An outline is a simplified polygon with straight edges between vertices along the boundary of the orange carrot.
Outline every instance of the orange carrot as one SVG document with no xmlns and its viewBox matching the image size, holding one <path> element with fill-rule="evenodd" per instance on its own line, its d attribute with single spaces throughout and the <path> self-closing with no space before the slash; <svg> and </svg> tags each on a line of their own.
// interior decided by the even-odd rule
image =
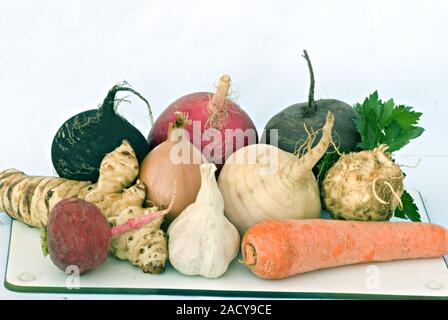
<svg viewBox="0 0 448 320">
<path fill-rule="evenodd" d="M 366 222 L 327 220 L 312 219 L 314 220 L 266 220 L 250 228 L 245 235 L 242 242 L 242 249 L 244 262 L 256 276 L 267 279 L 280 279 L 314 270 L 352 264 L 380 261 L 390 261 L 394 260 L 439 257 L 448 254 L 448 230 L 441 226 L 428 223 L 400 222 Z"/>
</svg>

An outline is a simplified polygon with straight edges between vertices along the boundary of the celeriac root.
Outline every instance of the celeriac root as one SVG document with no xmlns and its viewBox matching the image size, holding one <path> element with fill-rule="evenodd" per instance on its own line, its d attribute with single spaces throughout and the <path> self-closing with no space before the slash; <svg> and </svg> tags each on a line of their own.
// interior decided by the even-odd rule
<svg viewBox="0 0 448 320">
<path fill-rule="evenodd" d="M 155 207 L 144 208 L 146 189 L 145 185 L 138 180 L 132 185 L 138 175 L 139 167 L 135 152 L 126 140 L 121 145 L 103 159 L 100 169 L 100 176 L 97 183 L 68 180 L 55 177 L 38 177 L 28 176 L 15 169 L 9 169 L 0 173 L 0 211 L 4 211 L 13 218 L 32 227 L 44 227 L 47 223 L 49 214 L 54 206 L 61 200 L 74 197 L 88 201 L 96 205 L 105 216 L 111 226 L 124 223 L 129 219 L 143 216 L 159 210 Z M 160 228 L 163 218 L 159 218 L 137 230 L 113 238 L 110 251 L 120 259 L 127 260 L 143 269 L 144 272 L 155 273 L 161 273 L 164 269 L 168 255 L 167 250 L 167 237 Z"/>
<path fill-rule="evenodd" d="M 388 152 L 387 154 L 388 146 L 381 145 L 373 150 L 367 150 L 345 154 L 329 169 L 322 184 L 323 200 L 326 208 L 334 218 L 349 220 L 363 220 L 384 221 L 391 218 L 396 208 L 403 209 L 403 204 L 401 198 L 404 191 L 404 187 L 403 183 L 404 175 L 400 168 L 392 159 Z"/>
</svg>

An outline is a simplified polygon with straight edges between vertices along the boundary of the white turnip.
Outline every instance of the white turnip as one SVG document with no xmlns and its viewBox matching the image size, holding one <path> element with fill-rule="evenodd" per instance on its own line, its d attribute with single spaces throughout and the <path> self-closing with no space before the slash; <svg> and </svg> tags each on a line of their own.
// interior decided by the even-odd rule
<svg viewBox="0 0 448 320">
<path fill-rule="evenodd" d="M 331 138 L 334 119 L 333 113 L 328 112 L 322 132 L 322 137 L 315 147 L 310 146 L 307 153 L 300 157 L 282 150 L 274 146 L 262 144 L 246 146 L 231 155 L 224 166 L 219 179 L 219 186 L 225 201 L 225 213 L 229 220 L 243 233 L 251 226 L 265 219 L 303 219 L 320 218 L 321 204 L 318 186 L 312 170 L 316 163 L 325 153 L 332 140 Z"/>
</svg>

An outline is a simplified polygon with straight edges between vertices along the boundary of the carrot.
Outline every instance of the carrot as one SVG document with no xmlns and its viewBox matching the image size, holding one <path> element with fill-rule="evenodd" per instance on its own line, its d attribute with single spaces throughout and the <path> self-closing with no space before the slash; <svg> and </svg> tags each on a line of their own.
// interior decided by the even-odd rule
<svg viewBox="0 0 448 320">
<path fill-rule="evenodd" d="M 428 223 L 404 222 L 370 222 L 326 220 L 312 219 L 314 220 L 266 220 L 250 228 L 244 236 L 242 243 L 243 260 L 255 275 L 267 279 L 280 279 L 319 269 L 345 265 L 378 261 L 390 261 L 394 260 L 439 257 L 448 254 L 448 230 L 441 226 Z"/>
</svg>

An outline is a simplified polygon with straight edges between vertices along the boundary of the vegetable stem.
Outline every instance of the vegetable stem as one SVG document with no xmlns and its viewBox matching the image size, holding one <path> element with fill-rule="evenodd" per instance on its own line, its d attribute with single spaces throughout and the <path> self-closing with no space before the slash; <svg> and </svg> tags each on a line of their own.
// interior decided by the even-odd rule
<svg viewBox="0 0 448 320">
<path fill-rule="evenodd" d="M 219 122 L 223 121 L 227 116 L 227 105 L 225 101 L 229 93 L 231 81 L 230 75 L 222 75 L 217 86 L 217 90 L 211 98 L 208 107 L 208 111 L 210 115 L 208 122 L 211 128 L 215 128 Z"/>
<path fill-rule="evenodd" d="M 131 218 L 125 223 L 111 228 L 111 235 L 112 237 L 126 233 L 135 230 L 137 230 L 159 218 L 163 217 L 171 211 L 173 207 L 176 196 L 176 183 L 173 190 L 172 198 L 168 208 L 162 211 L 153 212 L 147 215 L 137 218 Z"/>
<path fill-rule="evenodd" d="M 304 50 L 303 56 L 306 60 L 307 62 L 310 75 L 310 86 L 308 100 L 308 105 L 306 109 L 305 107 L 304 117 L 308 117 L 312 115 L 316 112 L 317 109 L 317 105 L 314 99 L 315 80 L 314 75 L 313 68 L 311 62 L 311 61 L 306 50 Z"/>
<path fill-rule="evenodd" d="M 192 122 L 192 120 L 188 118 L 188 114 L 184 112 L 177 111 L 176 113 L 175 111 L 176 118 L 175 122 L 170 122 L 168 127 L 167 134 L 168 140 L 170 140 L 171 139 L 171 135 L 174 129 L 185 129 L 185 125 L 190 125 Z M 181 137 L 175 137 L 178 139 Z M 180 135 L 183 136 L 183 135 L 184 134 Z M 172 139 L 175 140 L 177 139 Z"/>
<path fill-rule="evenodd" d="M 128 85 L 125 81 L 123 84 L 118 84 L 111 88 L 108 93 L 105 99 L 101 108 L 106 111 L 115 113 L 115 97 L 117 92 L 122 91 L 127 91 L 132 93 L 144 101 L 147 107 L 150 119 L 151 125 L 152 127 L 154 123 L 154 120 L 152 110 L 150 105 L 147 99 L 142 96 L 141 94 L 130 87 Z"/>
</svg>

